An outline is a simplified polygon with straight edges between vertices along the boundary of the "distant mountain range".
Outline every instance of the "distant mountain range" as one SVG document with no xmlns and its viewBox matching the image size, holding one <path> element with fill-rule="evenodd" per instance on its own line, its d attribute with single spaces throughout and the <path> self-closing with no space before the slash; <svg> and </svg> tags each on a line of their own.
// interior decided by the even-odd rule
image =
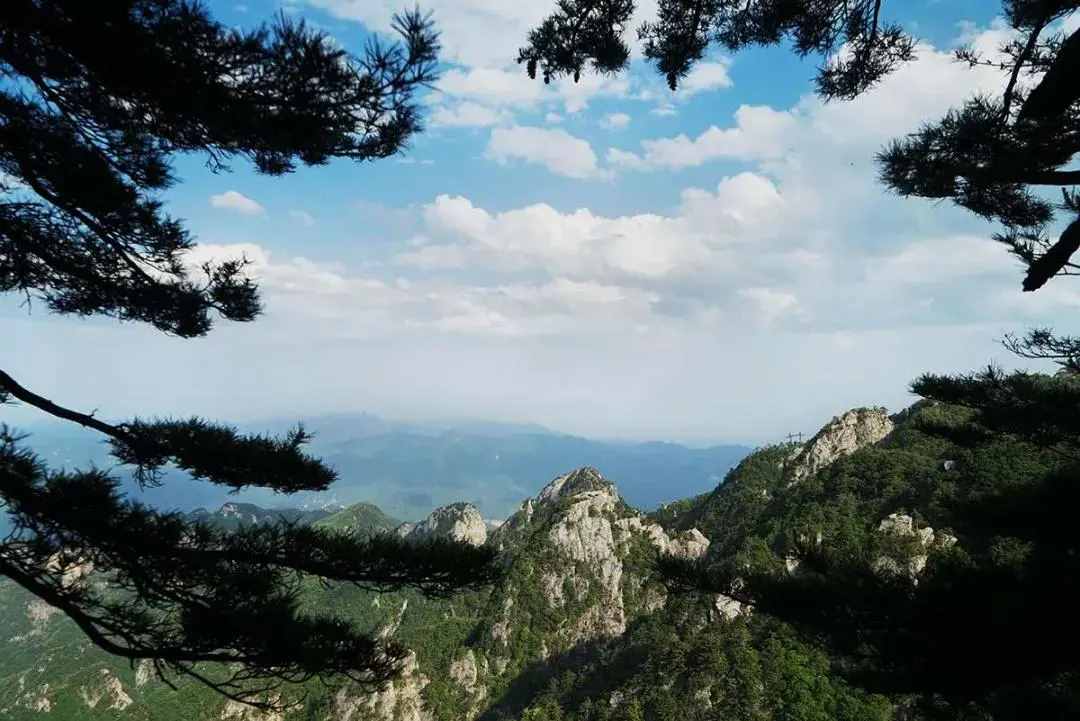
<svg viewBox="0 0 1080 721">
<path fill-rule="evenodd" d="M 313 525 L 361 533 L 392 531 L 403 523 L 384 513 L 376 505 L 362 502 L 347 507 L 331 506 L 320 509 L 305 510 L 292 508 L 280 509 L 267 509 L 251 503 L 226 502 L 213 512 L 202 507 L 187 514 L 190 520 L 204 523 L 226 530 L 234 530 L 242 526 L 282 522 L 294 523 L 300 525 Z"/>
<path fill-rule="evenodd" d="M 733 444 L 694 449 L 674 443 L 600 441 L 556 433 L 538 426 L 470 421 L 438 424 L 399 423 L 368 414 L 351 414 L 304 419 L 305 426 L 317 434 L 309 449 L 336 468 L 341 478 L 329 492 L 285 497 L 263 490 L 246 491 L 231 497 L 221 488 L 182 476 L 168 478 L 161 488 L 130 489 L 145 501 L 161 507 L 190 511 L 199 508 L 217 508 L 226 502 L 251 503 L 269 509 L 291 508 L 306 511 L 366 501 L 403 520 L 418 520 L 438 506 L 465 499 L 477 507 L 485 518 L 503 519 L 513 512 L 521 499 L 535 494 L 549 479 L 569 468 L 593 464 L 620 479 L 620 489 L 627 503 L 646 510 L 665 502 L 710 491 L 751 448 Z M 115 467 L 101 436 L 70 426 L 49 424 L 27 429 L 31 434 L 26 443 L 52 467 Z M 272 420 L 245 425 L 245 431 L 282 432 L 296 421 Z"/>
</svg>

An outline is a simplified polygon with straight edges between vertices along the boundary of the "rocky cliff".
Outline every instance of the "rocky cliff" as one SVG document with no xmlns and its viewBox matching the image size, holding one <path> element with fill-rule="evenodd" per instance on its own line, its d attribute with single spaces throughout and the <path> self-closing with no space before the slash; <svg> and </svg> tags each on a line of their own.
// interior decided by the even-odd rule
<svg viewBox="0 0 1080 721">
<path fill-rule="evenodd" d="M 798 449 L 785 467 L 785 474 L 790 484 L 795 484 L 808 477 L 842 457 L 850 455 L 860 449 L 879 442 L 894 430 L 894 425 L 885 408 L 857 408 L 835 417 L 804 445 Z"/>
<path fill-rule="evenodd" d="M 479 546 L 487 542 L 488 532 L 488 525 L 476 507 L 468 503 L 455 503 L 435 509 L 423 520 L 418 523 L 404 523 L 395 530 L 397 534 L 409 540 L 420 541 L 437 538 Z"/>
</svg>

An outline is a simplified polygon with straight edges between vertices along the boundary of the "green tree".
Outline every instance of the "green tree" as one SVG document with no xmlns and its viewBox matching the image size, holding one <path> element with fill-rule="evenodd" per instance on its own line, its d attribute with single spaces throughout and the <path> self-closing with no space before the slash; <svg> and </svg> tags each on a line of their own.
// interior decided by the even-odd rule
<svg viewBox="0 0 1080 721">
<path fill-rule="evenodd" d="M 397 43 L 369 42 L 361 56 L 349 55 L 324 34 L 282 15 L 273 23 L 246 32 L 221 26 L 196 0 L 141 0 L 89 3 L 78 0 L 11 0 L 0 4 L 0 289 L 40 299 L 54 312 L 149 323 L 163 332 L 185 338 L 205 335 L 216 317 L 249 322 L 261 312 L 258 291 L 240 260 L 188 268 L 184 255 L 194 244 L 183 224 L 165 213 L 158 195 L 174 182 L 169 163 L 175 153 L 201 153 L 215 172 L 240 157 L 270 176 L 337 158 L 372 160 L 395 154 L 421 126 L 414 94 L 434 80 L 439 39 L 429 20 L 415 11 L 396 18 Z M 405 649 L 358 632 L 346 620 L 307 613 L 300 608 L 300 578 L 310 576 L 383 590 L 410 586 L 438 596 L 491 579 L 491 552 L 442 543 L 411 547 L 387 537 L 361 538 L 334 531 L 290 525 L 249 527 L 227 534 L 124 498 L 116 480 L 103 471 L 51 472 L 5 427 L 0 434 L 0 499 L 15 528 L 0 544 L 0 572 L 68 615 L 97 646 L 129 659 L 151 659 L 159 673 L 171 671 L 197 678 L 231 697 L 260 704 L 282 682 L 346 677 L 376 686 L 397 672 Z M 335 480 L 335 471 L 301 451 L 309 436 L 300 428 L 282 439 L 243 435 L 230 427 L 195 419 L 109 423 L 51 402 L 0 370 L 0 402 L 21 402 L 106 435 L 116 459 L 131 466 L 140 485 L 160 483 L 166 465 L 235 490 L 255 485 L 281 492 L 325 489 Z M 106 592 L 76 579 L 91 565 L 109 583 Z"/>
</svg>

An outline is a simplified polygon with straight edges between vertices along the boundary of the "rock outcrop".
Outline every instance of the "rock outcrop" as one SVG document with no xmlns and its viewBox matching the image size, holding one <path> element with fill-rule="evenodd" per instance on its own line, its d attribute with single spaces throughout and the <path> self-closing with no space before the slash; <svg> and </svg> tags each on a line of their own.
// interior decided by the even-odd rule
<svg viewBox="0 0 1080 721">
<path fill-rule="evenodd" d="M 476 507 L 468 503 L 455 503 L 435 509 L 425 520 L 415 524 L 408 523 L 398 527 L 395 532 L 408 540 L 421 541 L 437 538 L 466 543 L 477 546 L 483 545 L 488 539 L 488 525 Z"/>
<path fill-rule="evenodd" d="M 715 619 L 721 619 L 730 621 L 743 615 L 749 615 L 751 612 L 751 607 L 723 594 L 717 594 L 714 602 L 712 611 Z"/>
<path fill-rule="evenodd" d="M 538 644 L 547 652 L 564 652 L 579 643 L 623 634 L 632 613 L 653 611 L 665 604 L 666 595 L 663 586 L 634 565 L 643 553 L 662 552 L 698 559 L 708 550 L 709 541 L 696 528 L 673 535 L 624 503 L 613 484 L 592 467 L 585 467 L 553 479 L 535 498 L 527 500 L 492 536 L 491 542 L 504 553 L 504 560 L 511 568 L 528 569 L 516 583 L 503 588 L 501 615 L 489 629 L 497 658 L 513 645 L 512 636 L 531 623 L 529 612 L 560 617 L 556 629 L 546 633 Z M 539 599 L 540 610 L 524 611 L 531 604 L 523 596 Z M 522 548 L 531 548 L 539 557 L 521 555 Z"/>
<path fill-rule="evenodd" d="M 867 446 L 877 443 L 893 431 L 894 425 L 885 408 L 857 408 L 834 418 L 827 424 L 785 464 L 784 472 L 790 486 L 796 484 L 839 459 Z"/>
<path fill-rule="evenodd" d="M 107 669 L 101 669 L 101 682 L 90 686 L 82 686 L 79 690 L 80 697 L 88 708 L 94 709 L 99 705 L 112 710 L 122 711 L 133 703 L 133 699 L 127 693 L 120 680 Z"/>
<path fill-rule="evenodd" d="M 915 584 L 925 568 L 930 554 L 935 550 L 947 549 L 957 543 L 957 538 L 948 532 L 935 530 L 928 526 L 917 528 L 915 521 L 910 515 L 894 512 L 881 521 L 878 527 L 879 534 L 909 541 L 904 551 L 884 554 L 875 559 L 873 566 L 875 573 L 891 575 L 907 575 Z"/>
<path fill-rule="evenodd" d="M 422 692 L 430 681 L 418 668 L 415 654 L 410 653 L 405 660 L 402 674 L 382 689 L 371 693 L 360 690 L 341 689 L 334 697 L 328 721 L 433 721 L 433 716 L 425 707 Z"/>
</svg>

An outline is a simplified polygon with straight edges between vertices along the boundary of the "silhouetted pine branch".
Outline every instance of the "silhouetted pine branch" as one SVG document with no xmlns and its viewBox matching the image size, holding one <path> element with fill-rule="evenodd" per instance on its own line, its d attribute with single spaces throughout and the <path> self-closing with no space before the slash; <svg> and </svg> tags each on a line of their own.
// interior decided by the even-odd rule
<svg viewBox="0 0 1080 721">
<path fill-rule="evenodd" d="M 276 175 L 339 158 L 374 160 L 396 154 L 421 127 L 416 95 L 435 80 L 439 39 L 429 18 L 415 10 L 394 18 L 397 43 L 370 40 L 359 55 L 350 55 L 325 34 L 281 13 L 272 23 L 245 32 L 216 22 L 201 3 L 187 0 L 126 0 L 96 4 L 76 0 L 11 0 L 0 5 L 0 294 L 13 290 L 29 301 L 40 297 L 53 312 L 145 322 L 171 335 L 194 338 L 210 331 L 215 316 L 249 322 L 263 310 L 246 258 L 192 265 L 187 254 L 195 243 L 181 222 L 165 213 L 158 195 L 174 183 L 170 162 L 175 153 L 200 153 L 215 173 L 236 157 L 253 163 L 260 173 Z M 347 620 L 304 609 L 304 578 L 383 591 L 409 587 L 437 597 L 491 582 L 495 575 L 492 550 L 439 542 L 411 546 L 389 537 L 364 538 L 289 524 L 249 527 L 228 534 L 128 500 L 119 493 L 116 480 L 99 470 L 52 473 L 5 428 L 0 433 L 0 508 L 11 514 L 16 528 L 0 544 L 0 573 L 67 614 L 97 646 L 125 658 L 150 660 L 157 671 L 186 674 L 237 700 L 267 707 L 286 703 L 281 684 L 347 678 L 374 689 L 398 672 L 405 649 L 355 630 Z M 17 401 L 106 435 L 114 458 L 131 466 L 140 485 L 159 484 L 166 466 L 235 490 L 255 485 L 281 492 L 325 489 L 337 478 L 334 470 L 302 451 L 310 436 L 301 425 L 282 438 L 242 434 L 232 427 L 199 419 L 108 422 L 53 402 L 0 371 L 0 404 Z"/>
<path fill-rule="evenodd" d="M 495 579 L 494 550 L 441 541 L 413 545 L 393 536 L 362 537 L 343 532 L 284 523 L 244 526 L 231 532 L 188 522 L 182 514 L 161 512 L 121 497 L 116 480 L 101 471 L 49 473 L 33 454 L 18 447 L 17 440 L 5 428 L 0 434 L 0 496 L 15 528 L 0 546 L 0 572 L 68 615 L 100 648 L 130 659 L 151 659 L 162 668 L 212 681 L 196 664 L 211 662 L 229 664 L 229 675 L 210 684 L 236 698 L 254 701 L 283 682 L 298 683 L 314 678 L 346 677 L 372 688 L 392 677 L 405 653 L 401 646 L 357 632 L 346 619 L 314 614 L 302 608 L 302 580 L 312 578 L 382 591 L 411 587 L 436 598 L 488 583 Z"/>
</svg>

